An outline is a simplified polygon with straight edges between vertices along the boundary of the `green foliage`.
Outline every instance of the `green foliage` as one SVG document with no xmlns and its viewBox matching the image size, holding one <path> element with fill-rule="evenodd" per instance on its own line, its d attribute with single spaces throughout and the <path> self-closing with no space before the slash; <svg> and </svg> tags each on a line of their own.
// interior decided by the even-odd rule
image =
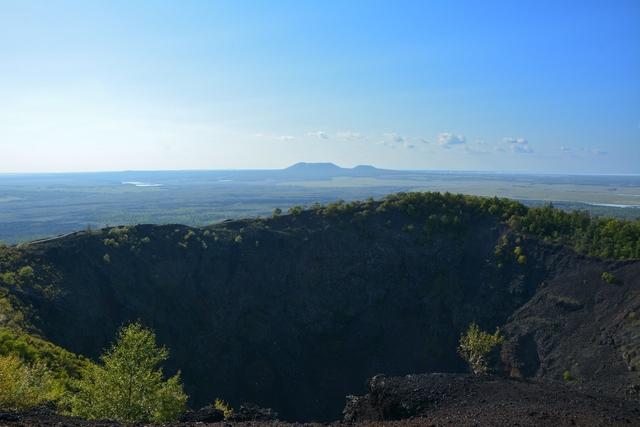
<svg viewBox="0 0 640 427">
<path fill-rule="evenodd" d="M 105 246 L 112 247 L 116 248 L 119 247 L 119 244 L 115 239 L 111 238 L 107 238 L 103 240 L 103 243 Z"/>
<path fill-rule="evenodd" d="M 138 323 L 133 323 L 121 329 L 118 333 L 117 340 L 111 349 L 101 356 L 102 365 L 91 365 L 82 372 L 82 377 L 75 385 L 76 391 L 68 398 L 72 414 L 90 419 L 110 419 L 127 422 L 167 422 L 176 420 L 186 407 L 187 395 L 183 392 L 179 373 L 165 381 L 162 370 L 157 366 L 168 359 L 168 352 L 165 348 L 157 346 L 155 334 Z"/>
<path fill-rule="evenodd" d="M 6 356 L 10 355 L 18 357 L 28 364 L 42 362 L 50 368 L 55 379 L 60 381 L 65 384 L 73 378 L 78 377 L 81 370 L 90 363 L 85 359 L 59 347 L 47 341 L 20 331 L 16 329 L 4 328 L 0 328 L 0 355 Z"/>
<path fill-rule="evenodd" d="M 589 255 L 603 258 L 630 259 L 640 258 L 640 220 L 633 221 L 610 218 L 593 218 L 588 212 L 580 211 L 566 212 L 548 205 L 544 207 L 528 209 L 527 214 L 514 219 L 513 224 L 518 231 L 533 235 L 552 242 L 566 244 L 578 251 Z"/>
<path fill-rule="evenodd" d="M 49 401 L 55 400 L 56 396 L 53 377 L 51 372 L 43 362 L 39 361 L 29 364 L 25 363 L 21 359 L 14 355 L 0 356 L 0 410 L 7 411 L 16 411 L 25 410 L 42 404 Z"/>
<path fill-rule="evenodd" d="M 32 279 L 34 276 L 34 269 L 30 266 L 22 266 L 18 271 L 18 275 L 21 279 L 25 280 Z"/>
<path fill-rule="evenodd" d="M 224 419 L 227 420 L 231 419 L 234 415 L 234 411 L 232 407 L 225 401 L 219 398 L 216 398 L 214 404 L 215 409 L 216 409 L 223 412 Z"/>
<path fill-rule="evenodd" d="M 58 402 L 68 390 L 73 379 L 78 377 L 80 371 L 90 364 L 87 360 L 73 354 L 49 342 L 16 329 L 2 328 L 0 334 L 0 409 L 21 410 L 47 402 Z"/>
<path fill-rule="evenodd" d="M 276 217 L 281 215 L 282 213 L 282 209 L 280 208 L 275 208 L 273 211 L 273 217 Z"/>
<path fill-rule="evenodd" d="M 492 334 L 482 331 L 477 324 L 472 323 L 465 334 L 462 334 L 459 343 L 458 351 L 461 356 L 469 365 L 474 374 L 478 375 L 487 373 L 488 367 L 487 357 L 494 347 L 503 343 L 504 339 L 500 334 L 499 328 Z"/>
<path fill-rule="evenodd" d="M 617 279 L 615 275 L 609 272 L 603 272 L 601 276 L 602 280 L 606 283 L 609 284 L 613 284 L 617 283 Z"/>
<path fill-rule="evenodd" d="M 574 380 L 574 379 L 571 374 L 568 370 L 565 370 L 563 373 L 563 380 L 566 382 L 570 382 Z"/>
<path fill-rule="evenodd" d="M 302 213 L 304 209 L 302 206 L 294 206 L 288 209 L 288 213 L 291 215 L 298 215 Z"/>
</svg>

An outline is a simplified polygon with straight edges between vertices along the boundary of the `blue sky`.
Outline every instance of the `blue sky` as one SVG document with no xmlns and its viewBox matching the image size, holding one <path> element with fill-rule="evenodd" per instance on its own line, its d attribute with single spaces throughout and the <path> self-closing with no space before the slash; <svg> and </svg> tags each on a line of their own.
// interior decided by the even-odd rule
<svg viewBox="0 0 640 427">
<path fill-rule="evenodd" d="M 636 1 L 463 1 L 160 1 L 0 1 L 0 172 L 166 169 L 277 168 L 299 161 L 331 161 L 346 167 L 364 163 L 388 168 L 600 173 L 640 173 L 640 2 Z"/>
</svg>

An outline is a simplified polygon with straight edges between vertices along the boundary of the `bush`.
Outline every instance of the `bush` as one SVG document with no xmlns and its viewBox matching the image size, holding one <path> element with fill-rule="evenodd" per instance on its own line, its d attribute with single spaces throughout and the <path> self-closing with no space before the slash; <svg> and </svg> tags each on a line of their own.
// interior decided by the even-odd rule
<svg viewBox="0 0 640 427">
<path fill-rule="evenodd" d="M 302 206 L 294 206 L 288 209 L 288 213 L 291 215 L 298 215 L 302 213 L 304 209 Z"/>
<path fill-rule="evenodd" d="M 225 401 L 219 398 L 216 398 L 214 404 L 215 409 L 216 409 L 223 412 L 224 420 L 228 420 L 232 418 L 234 414 L 234 411 L 232 407 Z"/>
<path fill-rule="evenodd" d="M 165 381 L 162 370 L 157 366 L 168 358 L 168 352 L 165 348 L 156 346 L 155 334 L 138 323 L 133 323 L 119 330 L 116 342 L 111 349 L 101 356 L 102 365 L 92 365 L 85 369 L 80 380 L 76 382 L 76 390 L 69 398 L 71 414 L 90 419 L 109 419 L 126 422 L 167 422 L 176 420 L 185 410 L 187 397 L 182 388 L 179 373 Z"/>
<path fill-rule="evenodd" d="M 488 369 L 487 356 L 496 346 L 503 343 L 504 339 L 500 334 L 499 328 L 492 334 L 482 331 L 477 324 L 472 323 L 465 334 L 462 334 L 459 343 L 458 351 L 461 356 L 469 365 L 474 374 L 478 375 L 487 373 Z"/>
<path fill-rule="evenodd" d="M 53 379 L 50 371 L 42 361 L 31 364 L 27 364 L 15 355 L 8 356 L 0 356 L 0 410 L 11 411 L 16 411 L 25 410 L 42 404 L 48 401 L 54 400 L 54 394 Z"/>
<path fill-rule="evenodd" d="M 605 283 L 610 284 L 615 284 L 617 281 L 617 279 L 614 274 L 613 274 L 609 272 L 603 272 L 601 276 L 602 279 Z"/>
</svg>

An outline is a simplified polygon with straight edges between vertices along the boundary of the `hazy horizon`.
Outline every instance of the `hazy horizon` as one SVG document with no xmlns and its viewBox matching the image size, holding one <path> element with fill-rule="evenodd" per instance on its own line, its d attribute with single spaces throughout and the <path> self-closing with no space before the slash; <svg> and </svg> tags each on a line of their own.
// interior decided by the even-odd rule
<svg viewBox="0 0 640 427">
<path fill-rule="evenodd" d="M 19 175 L 52 175 L 75 174 L 125 173 L 166 172 L 215 172 L 236 171 L 240 172 L 245 171 L 281 171 L 299 163 L 303 163 L 311 165 L 324 164 L 332 164 L 344 169 L 352 169 L 358 166 L 369 166 L 377 169 L 391 171 L 406 172 L 446 173 L 448 172 L 478 174 L 531 175 L 557 175 L 580 176 L 640 176 L 640 173 L 575 172 L 547 171 L 489 170 L 453 169 L 427 169 L 405 168 L 383 168 L 376 165 L 360 163 L 346 166 L 335 162 L 298 162 L 282 167 L 230 168 L 217 168 L 201 169 L 197 168 L 189 169 L 120 169 L 86 170 L 50 171 L 8 172 L 0 172 L 0 176 Z"/>
</svg>

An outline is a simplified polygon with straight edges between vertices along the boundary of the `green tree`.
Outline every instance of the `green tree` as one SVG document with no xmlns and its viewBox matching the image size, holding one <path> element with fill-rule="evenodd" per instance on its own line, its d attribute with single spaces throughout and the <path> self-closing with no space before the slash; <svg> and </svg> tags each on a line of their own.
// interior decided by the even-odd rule
<svg viewBox="0 0 640 427">
<path fill-rule="evenodd" d="M 32 364 L 28 364 L 24 362 L 19 358 L 13 355 L 0 356 L 0 410 L 17 411 L 31 408 L 55 399 L 54 393 L 54 385 L 51 373 L 43 362 L 36 362 Z"/>
<path fill-rule="evenodd" d="M 111 349 L 101 356 L 102 365 L 93 365 L 84 370 L 82 377 L 76 384 L 76 391 L 70 398 L 71 414 L 90 419 L 109 419 L 127 422 L 166 422 L 176 420 L 186 407 L 187 396 L 182 389 L 179 373 L 165 381 L 163 372 L 158 366 L 168 358 L 167 348 L 157 346 L 155 334 L 138 323 L 134 323 L 119 329 L 117 340 Z"/>
<path fill-rule="evenodd" d="M 459 343 L 458 351 L 461 356 L 469 365 L 474 374 L 478 375 L 487 373 L 488 369 L 487 357 L 494 347 L 504 342 L 504 338 L 500 334 L 499 328 L 492 334 L 482 331 L 476 323 L 471 323 L 466 333 L 461 335 Z"/>
</svg>

